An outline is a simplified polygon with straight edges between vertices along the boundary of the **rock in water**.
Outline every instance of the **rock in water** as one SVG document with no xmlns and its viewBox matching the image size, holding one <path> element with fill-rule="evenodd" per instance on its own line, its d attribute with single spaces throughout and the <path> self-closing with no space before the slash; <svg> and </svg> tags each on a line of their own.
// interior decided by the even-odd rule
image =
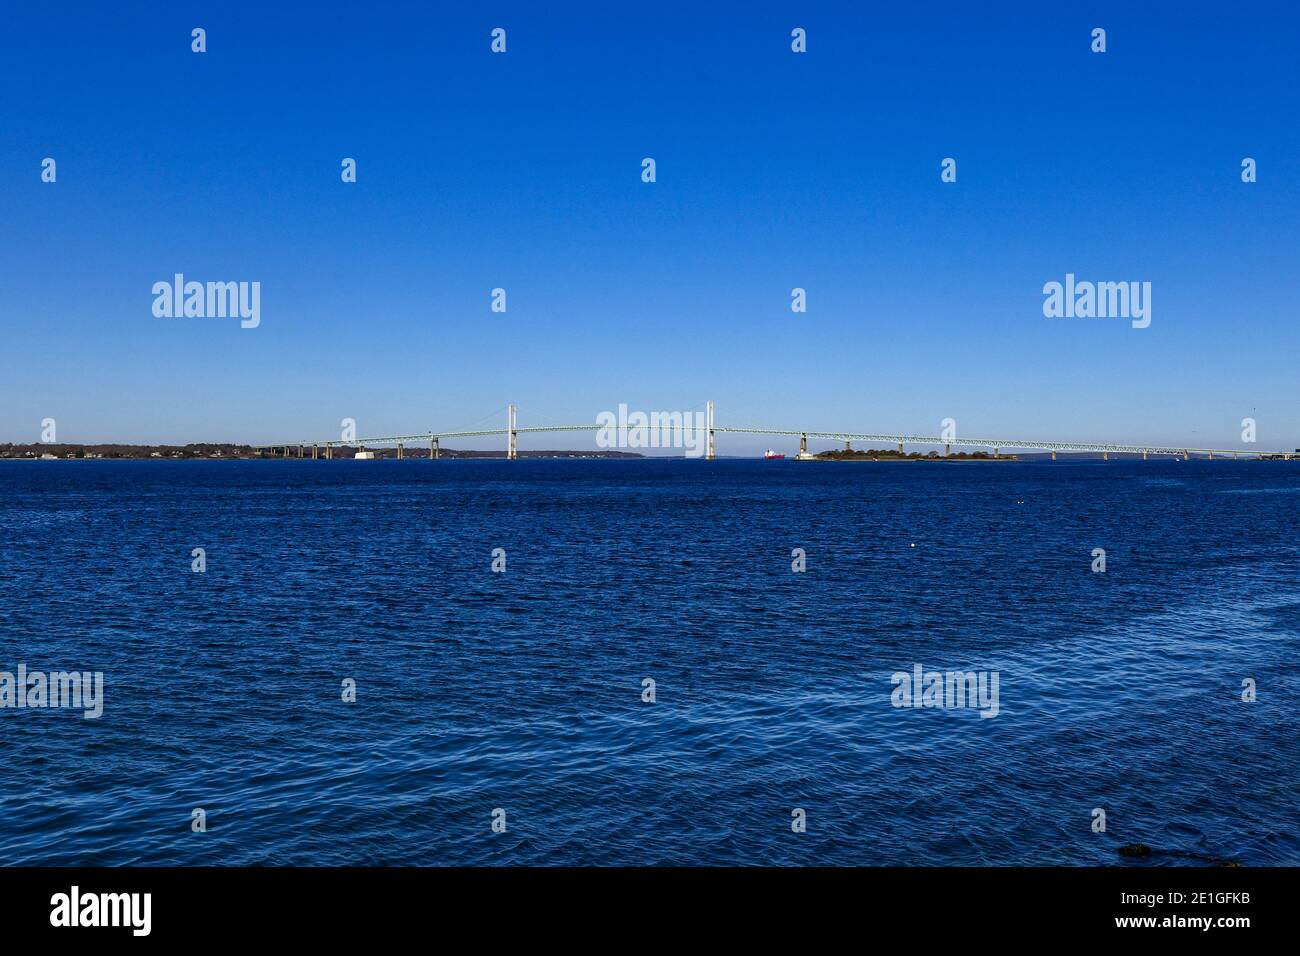
<svg viewBox="0 0 1300 956">
<path fill-rule="evenodd" d="M 1124 856 L 1139 857 L 1145 857 L 1151 855 L 1151 848 L 1145 844 L 1137 843 L 1123 846 L 1118 849 L 1119 854 Z"/>
</svg>

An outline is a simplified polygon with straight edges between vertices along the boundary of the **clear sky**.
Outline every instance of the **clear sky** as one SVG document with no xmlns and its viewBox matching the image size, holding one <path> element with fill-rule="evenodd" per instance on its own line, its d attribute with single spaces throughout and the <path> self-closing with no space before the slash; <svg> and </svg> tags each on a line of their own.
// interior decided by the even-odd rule
<svg viewBox="0 0 1300 956">
<path fill-rule="evenodd" d="M 35 441 L 47 416 L 64 442 L 335 439 L 342 417 L 356 418 L 362 436 L 467 426 L 516 401 L 521 423 L 592 422 L 602 409 L 690 410 L 714 399 L 718 423 L 933 434 L 951 416 L 960 434 L 1241 446 L 1241 418 L 1257 419 L 1260 447 L 1300 447 L 1298 284 L 1300 280 L 1300 15 L 1281 5 L 1103 3 L 919 4 L 907 15 L 855 3 L 631 4 L 619 15 L 606 4 L 302 4 L 10 4 L 0 34 L 0 440 Z M 246 330 L 233 319 L 154 317 L 152 286 L 178 272 L 194 280 L 261 282 L 261 326 Z M 1070 272 L 1082 280 L 1151 282 L 1152 323 L 1143 330 L 1120 318 L 1045 318 L 1042 286 Z M 590 435 L 522 439 L 522 447 L 587 447 Z M 773 442 L 726 437 L 720 453 L 745 453 Z M 191 53 L 191 28 L 206 28 L 208 52 Z M 807 313 L 791 313 L 791 288 L 807 289 Z M 490 52 L 491 29 L 507 29 L 507 53 Z M 807 29 L 807 54 L 790 51 L 792 28 Z M 1107 53 L 1090 52 L 1092 28 L 1107 29 Z M 342 157 L 356 158 L 358 182 L 341 182 Z M 1241 182 L 1242 158 L 1258 161 L 1258 182 Z M 957 183 L 939 181 L 944 157 L 957 160 Z M 506 289 L 508 312 L 490 311 L 492 288 Z M 641 182 L 642 158 L 657 160 L 657 183 Z M 57 160 L 57 182 L 41 182 L 42 158 Z"/>
</svg>

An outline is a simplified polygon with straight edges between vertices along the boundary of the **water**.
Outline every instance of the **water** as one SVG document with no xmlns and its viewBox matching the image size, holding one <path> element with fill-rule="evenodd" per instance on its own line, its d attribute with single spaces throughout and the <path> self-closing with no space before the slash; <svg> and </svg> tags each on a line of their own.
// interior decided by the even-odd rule
<svg viewBox="0 0 1300 956">
<path fill-rule="evenodd" d="M 0 463 L 0 668 L 103 670 L 106 710 L 97 722 L 70 710 L 0 710 L 0 862 L 34 864 L 1124 864 L 1117 847 L 1141 841 L 1160 851 L 1149 864 L 1236 859 L 1247 865 L 1300 863 L 1300 747 L 1295 726 L 1300 626 L 1300 467 L 1280 462 L 888 463 L 467 461 Z M 891 707 L 891 674 L 920 663 L 927 669 L 999 672 L 999 713 Z M 208 811 L 208 833 L 190 832 L 193 808 Z M 806 549 L 807 572 L 791 573 L 793 547 Z M 1090 572 L 1095 547 L 1107 550 L 1107 573 Z M 807 833 L 790 831 L 794 807 L 807 811 Z M 206 549 L 207 572 L 191 572 L 193 548 Z M 1095 807 L 1107 810 L 1107 832 L 1090 830 Z M 341 701 L 341 682 L 356 679 L 358 701 Z M 508 554 L 505 574 L 489 570 L 496 547 Z M 1240 700 L 1245 677 L 1257 681 L 1258 701 Z M 656 703 L 641 702 L 644 677 L 656 680 Z M 491 832 L 493 809 L 506 810 L 507 832 Z"/>
</svg>

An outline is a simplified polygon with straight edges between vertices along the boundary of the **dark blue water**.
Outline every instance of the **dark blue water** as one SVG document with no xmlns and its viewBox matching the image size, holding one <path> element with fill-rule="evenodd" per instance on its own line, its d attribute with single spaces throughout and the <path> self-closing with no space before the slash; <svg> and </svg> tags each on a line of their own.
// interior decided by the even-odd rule
<svg viewBox="0 0 1300 956">
<path fill-rule="evenodd" d="M 1300 650 L 1300 465 L 1216 462 L 962 464 L 526 461 L 365 462 L 20 462 L 0 464 L 0 669 L 102 670 L 106 705 L 99 721 L 69 710 L 0 709 L 0 862 L 36 864 L 1121 864 L 1118 846 L 1139 841 L 1158 850 L 1149 863 L 1236 859 L 1248 865 L 1300 862 L 1300 742 L 1295 729 Z M 927 669 L 998 671 L 999 711 L 894 708 L 890 675 L 919 663 Z M 208 811 L 208 832 L 190 832 L 194 807 Z M 807 833 L 791 832 L 792 808 L 807 811 Z M 206 548 L 207 572 L 190 570 L 194 547 Z M 491 572 L 492 549 L 506 549 L 506 573 Z M 1108 552 L 1104 575 L 1089 570 L 1096 547 Z M 807 571 L 791 573 L 794 547 L 806 549 Z M 1258 701 L 1241 701 L 1243 678 L 1257 681 Z M 344 678 L 357 681 L 356 703 L 340 700 Z M 656 680 L 656 703 L 641 701 L 645 677 Z M 506 832 L 492 832 L 493 809 L 506 810 Z M 1106 833 L 1091 830 L 1096 807 L 1107 811 Z"/>
</svg>

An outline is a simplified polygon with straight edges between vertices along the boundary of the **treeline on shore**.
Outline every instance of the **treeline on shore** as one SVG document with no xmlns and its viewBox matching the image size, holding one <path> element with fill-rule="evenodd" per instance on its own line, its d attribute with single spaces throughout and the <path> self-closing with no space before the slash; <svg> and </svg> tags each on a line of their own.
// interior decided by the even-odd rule
<svg viewBox="0 0 1300 956">
<path fill-rule="evenodd" d="M 252 458 L 258 455 L 250 446 L 227 443 L 195 443 L 183 445 L 156 445 L 41 443 L 24 444 L 0 443 L 0 459 L 37 459 L 44 458 L 77 459 L 196 458 Z"/>
<path fill-rule="evenodd" d="M 160 445 L 39 443 L 27 444 L 2 443 L 0 447 L 0 459 L 224 459 L 278 459 L 284 456 L 282 450 L 255 449 L 251 446 L 227 443 L 194 443 L 183 445 Z M 642 458 L 641 453 L 602 449 L 593 451 L 549 450 L 519 452 L 520 458 Z M 439 452 L 438 458 L 506 458 L 505 450 L 462 450 L 443 448 Z M 352 446 L 333 446 L 332 457 L 339 459 L 353 458 L 361 448 Z M 398 457 L 395 447 L 365 449 L 381 459 Z M 406 448 L 406 458 L 428 458 L 431 452 L 426 448 Z M 288 446 L 289 458 L 297 460 L 298 446 Z M 312 446 L 303 446 L 303 458 L 311 458 Z M 324 457 L 323 447 L 318 454 Z"/>
<path fill-rule="evenodd" d="M 1001 454 L 995 455 L 985 451 L 967 452 L 959 452 L 946 455 L 937 451 L 900 453 L 895 449 L 867 449 L 865 450 L 829 450 L 817 454 L 816 458 L 830 460 L 909 460 L 913 459 L 928 460 L 1015 460 L 1017 456 Z"/>
</svg>

